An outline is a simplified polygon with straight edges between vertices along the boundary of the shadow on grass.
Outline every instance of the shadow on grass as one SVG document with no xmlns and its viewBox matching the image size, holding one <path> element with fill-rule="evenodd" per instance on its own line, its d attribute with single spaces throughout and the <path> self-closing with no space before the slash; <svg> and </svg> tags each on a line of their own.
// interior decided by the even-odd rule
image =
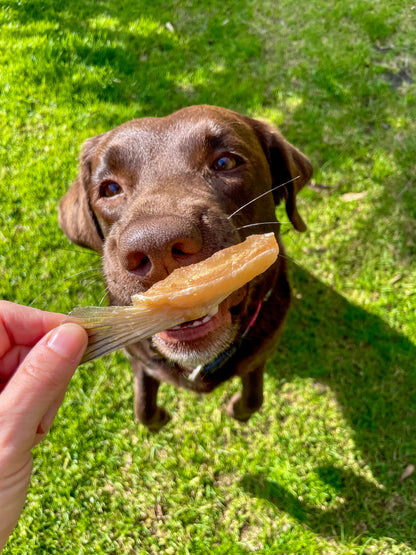
<svg viewBox="0 0 416 555">
<path fill-rule="evenodd" d="M 81 2 L 77 0 L 65 6 L 57 0 L 29 0 L 13 6 L 13 16 L 22 26 L 13 31 L 17 40 L 37 34 L 41 37 L 46 34 L 41 26 L 48 25 L 49 46 L 45 48 L 43 41 L 30 47 L 34 62 L 30 70 L 31 77 L 38 86 L 44 82 L 59 95 L 70 96 L 74 104 L 85 104 L 85 97 L 120 106 L 132 106 L 132 117 L 165 115 L 188 104 L 219 103 L 226 90 L 227 105 L 240 104 L 242 110 L 261 88 L 253 78 L 248 66 L 262 59 L 261 40 L 249 31 L 253 7 L 245 0 L 236 0 L 231 17 L 221 16 L 223 4 L 217 0 L 204 10 L 193 5 L 170 7 L 160 0 L 133 4 L 125 0 L 118 2 L 111 0 Z M 107 111 L 92 114 L 91 125 L 108 129 L 123 122 Z M 30 25 L 35 22 L 40 29 L 37 33 Z M 242 72 L 247 71 L 236 79 L 236 67 Z M 0 7 L 8 3 L 0 1 Z"/>
<path fill-rule="evenodd" d="M 349 471 L 331 465 L 315 469 L 321 480 L 331 486 L 346 502 L 334 510 L 325 510 L 305 504 L 265 474 L 245 475 L 241 485 L 251 494 L 268 500 L 281 510 L 287 512 L 319 534 L 333 537 L 339 533 L 342 539 L 389 537 L 416 547 L 416 484 L 414 475 L 400 483 L 401 473 L 407 465 L 416 462 L 416 346 L 388 326 L 379 318 L 352 304 L 303 270 L 296 267 L 292 279 L 294 289 L 302 294 L 302 300 L 295 300 L 272 367 L 275 378 L 291 379 L 296 375 L 328 386 L 335 394 L 345 417 L 352 428 L 354 441 L 380 487 Z"/>
<path fill-rule="evenodd" d="M 326 33 L 326 46 L 315 61 L 310 61 L 307 49 L 282 61 L 280 44 L 277 38 L 275 54 L 265 38 L 268 30 L 257 24 L 255 3 L 247 0 L 236 0 L 224 14 L 224 4 L 217 0 L 202 8 L 189 2 L 169 8 L 164 1 L 130 3 L 126 0 L 74 1 L 66 5 L 56 0 L 30 0 L 13 4 L 13 17 L 22 25 L 14 30 L 16 40 L 36 34 L 49 39 L 46 47 L 43 39 L 30 45 L 29 58 L 34 60 L 27 70 L 36 86 L 44 83 L 59 96 L 71 99 L 75 108 L 93 100 L 131 108 L 131 117 L 165 115 L 186 105 L 203 103 L 218 104 L 249 114 L 258 108 L 274 107 L 279 103 L 289 111 L 282 128 L 283 133 L 311 158 L 315 167 L 330 164 L 333 171 L 345 174 L 346 158 L 361 157 L 363 151 L 391 153 L 395 130 L 380 130 L 401 102 L 402 93 L 391 89 L 383 74 L 372 68 L 385 63 L 377 47 L 377 27 L 384 38 L 386 32 L 393 32 L 378 11 L 371 14 L 372 23 L 357 21 L 364 26 L 362 41 L 367 54 L 360 54 L 352 66 L 348 56 L 339 56 L 339 36 L 335 25 L 334 32 Z M 415 231 L 412 225 L 416 207 L 411 191 L 414 144 L 414 134 L 401 132 L 400 144 L 393 149 L 398 169 L 390 180 L 381 179 L 386 194 L 372 201 L 374 208 L 371 218 L 363 223 L 365 241 L 372 245 L 380 231 L 375 224 L 379 218 L 391 213 L 396 206 L 404 224 L 395 214 L 395 226 L 406 225 L 406 239 L 396 241 L 395 252 L 405 260 L 414 255 Z M 90 115 L 89 127 L 100 132 L 122 123 L 116 110 L 98 110 Z M 290 34 L 290 25 L 279 23 L 283 42 Z M 324 12 L 323 17 L 339 17 L 342 22 L 345 14 L 342 9 L 337 16 L 328 8 L 332 15 Z M 296 97 L 296 109 L 287 108 L 285 100 Z M 354 190 L 357 183 L 345 184 L 345 190 Z M 370 158 L 366 163 L 370 174 L 374 163 Z M 33 31 L 33 23 L 39 25 L 39 31 Z M 0 7 L 11 4 L 0 0 Z M 365 41 L 367 32 L 372 44 Z"/>
<path fill-rule="evenodd" d="M 47 24 L 47 42 L 29 47 L 34 64 L 27 69 L 35 86 L 44 82 L 58 97 L 72 98 L 74 109 L 88 102 L 101 101 L 113 106 L 131 106 L 132 116 L 162 115 L 188 104 L 207 102 L 249 112 L 259 106 L 273 106 L 277 98 L 294 95 L 300 106 L 289 114 L 290 125 L 283 129 L 287 137 L 312 157 L 315 165 L 331 162 L 331 169 L 343 172 L 345 161 L 345 144 L 358 137 L 357 150 L 370 144 L 388 153 L 391 147 L 391 135 L 381 138 L 376 129 L 399 103 L 398 93 L 391 90 L 380 75 L 370 72 L 362 58 L 352 71 L 348 57 L 336 59 L 339 37 L 337 24 L 325 33 L 327 56 L 317 62 L 312 59 L 279 59 L 279 52 L 265 54 L 266 37 L 251 24 L 254 3 L 238 0 L 224 12 L 224 3 L 217 0 L 199 11 L 187 3 L 188 33 L 172 33 L 166 26 L 176 11 L 169 11 L 163 1 L 143 4 L 109 0 L 63 3 L 56 0 L 30 0 L 12 3 L 13 15 L 23 28 L 15 30 L 16 40 L 34 35 L 31 24 Z M 302 270 L 296 268 L 293 278 L 294 288 L 303 293 L 303 300 L 295 301 L 275 360 L 278 369 L 281 356 L 285 359 L 284 378 L 296 375 L 325 383 L 335 392 L 346 417 L 355 432 L 354 439 L 383 490 L 342 469 L 331 467 L 317 469 L 318 474 L 340 492 L 347 502 L 339 509 L 324 512 L 302 503 L 277 483 L 260 474 L 244 477 L 243 486 L 251 493 L 267 499 L 319 533 L 331 535 L 342 527 L 346 538 L 354 538 L 362 534 L 375 537 L 385 535 L 416 546 L 415 535 L 409 536 L 416 523 L 416 488 L 413 476 L 401 485 L 398 481 L 402 470 L 408 463 L 416 461 L 416 380 L 414 372 L 416 347 L 379 319 L 352 305 Z M 379 216 L 391 212 L 392 200 L 385 194 L 378 199 L 371 221 L 366 221 L 359 240 L 362 249 L 376 240 L 374 223 Z M 410 176 L 404 173 L 397 182 L 396 199 L 405 214 L 414 215 L 415 206 L 406 183 Z M 90 114 L 90 129 L 110 128 L 120 123 L 118 111 L 103 110 Z M 414 138 L 410 137 L 396 157 L 410 168 L 408 157 L 413 156 Z M 414 231 L 412 226 L 407 235 L 413 243 L 397 245 L 400 255 L 407 258 L 414 253 Z M 145 34 L 129 30 L 129 24 L 142 17 L 150 22 Z M 346 122 L 349 135 L 344 136 L 342 122 Z M 0 2 L 0 6 L 10 9 L 10 2 Z M 272 64 L 277 68 L 271 74 L 268 69 Z"/>
</svg>

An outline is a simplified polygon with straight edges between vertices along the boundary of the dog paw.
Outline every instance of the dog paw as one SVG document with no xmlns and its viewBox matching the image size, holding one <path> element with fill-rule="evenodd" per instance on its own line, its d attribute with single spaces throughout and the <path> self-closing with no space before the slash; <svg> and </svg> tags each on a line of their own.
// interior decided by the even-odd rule
<svg viewBox="0 0 416 555">
<path fill-rule="evenodd" d="M 233 418 L 241 422 L 247 422 L 253 413 L 257 412 L 261 405 L 252 408 L 247 406 L 242 402 L 242 398 L 241 393 L 236 393 L 232 398 L 226 409 L 227 414 Z"/>
<path fill-rule="evenodd" d="M 158 407 L 154 414 L 150 417 L 138 417 L 137 420 L 146 427 L 149 431 L 156 432 L 166 425 L 171 419 L 170 414 L 162 407 Z"/>
</svg>

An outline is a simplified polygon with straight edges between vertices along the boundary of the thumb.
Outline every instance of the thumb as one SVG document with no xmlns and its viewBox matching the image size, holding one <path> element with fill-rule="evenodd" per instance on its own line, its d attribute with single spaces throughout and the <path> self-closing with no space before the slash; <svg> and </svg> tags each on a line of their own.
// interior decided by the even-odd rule
<svg viewBox="0 0 416 555">
<path fill-rule="evenodd" d="M 69 323 L 57 327 L 42 338 L 27 355 L 9 382 L 1 395 L 0 402 L 0 422 L 19 437 L 23 449 L 32 447 L 36 432 L 41 421 L 57 400 L 63 398 L 69 382 L 75 370 L 79 364 L 87 344 L 87 335 L 84 329 L 75 324 Z"/>
</svg>

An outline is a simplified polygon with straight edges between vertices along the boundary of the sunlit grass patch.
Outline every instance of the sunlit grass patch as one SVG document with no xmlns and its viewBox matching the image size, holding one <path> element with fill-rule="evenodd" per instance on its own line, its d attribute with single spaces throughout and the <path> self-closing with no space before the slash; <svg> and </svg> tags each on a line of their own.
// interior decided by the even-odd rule
<svg viewBox="0 0 416 555">
<path fill-rule="evenodd" d="M 76 305 L 106 302 L 99 256 L 69 244 L 57 224 L 57 203 L 77 174 L 77 158 L 83 141 L 131 118 L 166 114 L 191 103 L 213 103 L 266 119 L 279 126 L 287 138 L 309 156 L 315 167 L 313 182 L 298 195 L 298 207 L 309 228 L 301 235 L 286 225 L 281 226 L 293 285 L 293 306 L 279 345 L 267 368 L 264 408 L 244 426 L 226 417 L 224 407 L 239 387 L 238 380 L 226 384 L 209 396 L 201 397 L 162 385 L 159 399 L 173 415 L 172 422 L 156 436 L 134 423 L 132 377 L 126 357 L 119 352 L 78 369 L 49 438 L 36 450 L 33 482 L 25 512 L 4 553 L 370 553 L 415 553 L 415 475 L 400 481 L 404 470 L 416 462 L 416 401 L 415 362 L 416 312 L 415 87 L 414 8 L 401 1 L 265 2 L 152 2 L 76 1 L 66 4 L 50 0 L 0 2 L 0 117 L 1 203 L 0 218 L 0 297 L 66 313 Z M 288 221 L 282 205 L 277 211 L 280 220 Z"/>
</svg>

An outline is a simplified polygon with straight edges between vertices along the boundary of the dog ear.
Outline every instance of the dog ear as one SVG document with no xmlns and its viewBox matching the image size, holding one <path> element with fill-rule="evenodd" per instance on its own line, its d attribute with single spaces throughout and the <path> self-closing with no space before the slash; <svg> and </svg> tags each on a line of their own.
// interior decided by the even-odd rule
<svg viewBox="0 0 416 555">
<path fill-rule="evenodd" d="M 80 165 L 79 174 L 70 188 L 60 201 L 59 206 L 59 225 L 70 240 L 77 245 L 88 248 L 101 253 L 103 248 L 103 235 L 96 217 L 92 209 L 89 196 L 89 186 L 91 179 L 91 167 L 94 154 L 103 136 L 99 135 L 88 140 L 84 143 L 80 158 Z"/>
<path fill-rule="evenodd" d="M 313 169 L 312 165 L 307 157 L 284 138 L 282 134 L 274 127 L 267 122 L 255 120 L 255 130 L 258 134 L 270 166 L 273 182 L 272 187 L 278 187 L 273 193 L 276 205 L 283 199 L 285 200 L 287 214 L 295 229 L 302 232 L 306 230 L 306 226 L 297 209 L 296 202 L 296 195 L 300 190 L 310 179 L 313 173 Z"/>
</svg>

